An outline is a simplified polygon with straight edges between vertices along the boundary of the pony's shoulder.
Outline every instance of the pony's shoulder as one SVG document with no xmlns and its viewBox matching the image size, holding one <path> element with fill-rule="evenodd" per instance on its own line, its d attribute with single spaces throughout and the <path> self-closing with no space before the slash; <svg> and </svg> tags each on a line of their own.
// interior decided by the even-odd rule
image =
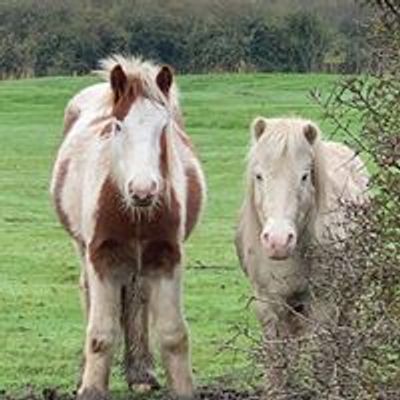
<svg viewBox="0 0 400 400">
<path fill-rule="evenodd" d="M 108 83 L 102 82 L 90 86 L 83 89 L 73 96 L 69 102 L 66 109 L 71 108 L 77 109 L 83 112 L 87 109 L 90 109 L 101 106 L 104 102 L 105 98 L 110 91 Z"/>
<path fill-rule="evenodd" d="M 64 111 L 64 136 L 66 136 L 79 121 L 87 120 L 88 121 L 99 118 L 103 118 L 109 110 L 109 103 L 108 99 L 110 92 L 108 83 L 98 83 L 83 89 L 73 96 L 68 103 Z"/>
<path fill-rule="evenodd" d="M 365 200 L 370 176 L 364 163 L 360 156 L 353 150 L 345 144 L 329 141 L 323 143 L 323 148 L 324 158 L 329 161 L 329 165 L 328 174 L 329 176 L 331 196 L 338 197 L 343 196 L 342 200 L 349 201 L 356 203 L 361 203 Z"/>
</svg>

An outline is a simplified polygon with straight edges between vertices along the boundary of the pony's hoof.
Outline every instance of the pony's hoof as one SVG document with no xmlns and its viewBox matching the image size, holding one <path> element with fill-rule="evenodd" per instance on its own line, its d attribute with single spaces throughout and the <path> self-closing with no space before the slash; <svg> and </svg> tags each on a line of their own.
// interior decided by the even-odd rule
<svg viewBox="0 0 400 400">
<path fill-rule="evenodd" d="M 153 390 L 153 386 L 147 383 L 143 383 L 141 384 L 133 384 L 129 385 L 130 390 L 135 392 L 139 394 L 144 394 L 148 393 Z"/>
<path fill-rule="evenodd" d="M 77 394 L 76 399 L 77 400 L 110 400 L 110 396 L 109 396 L 108 392 L 101 391 L 95 388 L 85 388 Z"/>
<path fill-rule="evenodd" d="M 153 373 L 150 372 L 146 372 L 143 376 L 137 377 L 132 378 L 134 379 L 128 379 L 128 385 L 130 389 L 131 390 L 135 392 L 143 394 L 143 393 L 147 393 L 154 390 L 158 390 L 162 387 L 161 386 L 156 378 Z"/>
</svg>

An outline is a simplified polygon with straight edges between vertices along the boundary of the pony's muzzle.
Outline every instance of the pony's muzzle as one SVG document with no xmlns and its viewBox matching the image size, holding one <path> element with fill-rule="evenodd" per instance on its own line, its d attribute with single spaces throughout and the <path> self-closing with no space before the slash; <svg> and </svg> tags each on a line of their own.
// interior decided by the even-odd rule
<svg viewBox="0 0 400 400">
<path fill-rule="evenodd" d="M 147 207 L 153 204 L 158 193 L 158 188 L 159 186 L 155 180 L 151 180 L 148 184 L 135 185 L 132 181 L 128 186 L 128 190 L 130 198 L 131 197 L 133 205 L 136 207 Z"/>
<path fill-rule="evenodd" d="M 144 198 L 141 198 L 135 195 L 133 195 L 132 198 L 133 205 L 136 207 L 147 207 L 152 205 L 153 204 L 154 196 L 148 196 Z"/>
<path fill-rule="evenodd" d="M 266 229 L 262 232 L 261 237 L 261 241 L 266 252 L 268 257 L 272 259 L 278 260 L 282 260 L 286 259 L 291 256 L 296 246 L 297 242 L 297 236 L 295 231 L 291 228 L 287 227 L 286 229 L 272 230 L 274 229 Z"/>
</svg>

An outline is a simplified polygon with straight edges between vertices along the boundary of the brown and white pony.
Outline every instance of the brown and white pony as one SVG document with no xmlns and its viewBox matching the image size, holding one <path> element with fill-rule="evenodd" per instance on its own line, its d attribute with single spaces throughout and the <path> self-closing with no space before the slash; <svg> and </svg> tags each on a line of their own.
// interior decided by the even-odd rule
<svg viewBox="0 0 400 400">
<path fill-rule="evenodd" d="M 310 267 L 303 253 L 312 236 L 323 242 L 326 238 L 325 229 L 335 227 L 335 221 L 343 220 L 339 205 L 340 201 L 351 201 L 354 205 L 367 201 L 368 175 L 362 162 L 348 147 L 335 143 L 322 141 L 318 127 L 311 121 L 293 118 L 269 119 L 259 117 L 254 120 L 251 127 L 252 145 L 248 156 L 247 189 L 236 234 L 235 244 L 241 266 L 250 280 L 254 291 L 256 313 L 272 352 L 275 343 L 283 338 L 299 334 L 310 311 L 309 274 Z M 269 391 L 284 389 L 284 379 L 280 371 L 272 370 L 267 382 Z"/>
<path fill-rule="evenodd" d="M 172 390 L 177 396 L 190 397 L 193 390 L 189 336 L 184 317 L 182 304 L 183 242 L 189 236 L 198 220 L 205 194 L 205 184 L 202 171 L 189 139 L 182 127 L 176 87 L 171 69 L 166 66 L 157 66 L 139 59 L 114 56 L 102 62 L 103 72 L 110 82 L 97 84 L 83 90 L 70 101 L 65 113 L 64 130 L 65 136 L 55 163 L 51 186 L 51 192 L 59 219 L 74 241 L 82 261 L 81 285 L 86 305 L 87 327 L 83 373 L 78 395 L 81 400 L 106 397 L 114 345 L 120 329 L 124 329 L 126 349 L 126 377 L 130 386 L 141 385 L 148 387 L 156 385 L 149 347 L 148 326 L 150 318 L 159 338 L 161 355 Z"/>
</svg>

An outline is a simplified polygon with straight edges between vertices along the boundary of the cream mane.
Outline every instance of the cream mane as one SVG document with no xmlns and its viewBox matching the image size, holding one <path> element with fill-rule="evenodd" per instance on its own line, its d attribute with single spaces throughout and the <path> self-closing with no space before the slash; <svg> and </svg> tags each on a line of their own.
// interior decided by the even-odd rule
<svg viewBox="0 0 400 400">
<path fill-rule="evenodd" d="M 177 87 L 174 80 L 170 89 L 168 98 L 163 94 L 157 85 L 156 80 L 157 75 L 160 70 L 161 66 L 149 61 L 145 61 L 141 58 L 132 56 L 128 57 L 116 54 L 104 59 L 99 62 L 101 69 L 94 71 L 95 74 L 108 81 L 113 68 L 119 64 L 122 68 L 129 79 L 139 79 L 143 85 L 144 95 L 150 99 L 162 105 L 172 113 L 176 114 L 179 110 L 179 103 Z M 107 103 L 111 105 L 112 99 L 112 94 L 111 87 L 107 97 Z"/>
</svg>

